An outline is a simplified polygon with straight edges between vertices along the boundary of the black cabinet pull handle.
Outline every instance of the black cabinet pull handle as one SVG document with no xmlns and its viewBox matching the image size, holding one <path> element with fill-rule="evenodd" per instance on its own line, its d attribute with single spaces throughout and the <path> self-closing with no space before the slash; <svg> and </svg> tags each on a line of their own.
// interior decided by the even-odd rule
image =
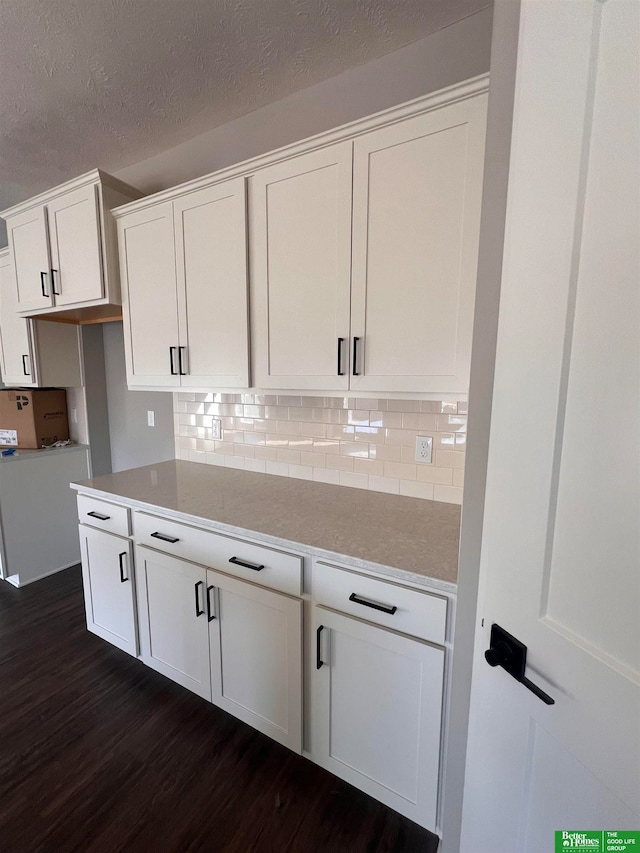
<svg viewBox="0 0 640 853">
<path fill-rule="evenodd" d="M 187 374 L 186 370 L 184 370 L 183 357 L 183 352 L 187 349 L 183 346 L 178 346 L 178 374 L 182 376 Z"/>
<path fill-rule="evenodd" d="M 46 291 L 45 282 L 45 278 L 47 274 L 48 273 L 40 271 L 41 285 L 41 289 L 43 297 L 48 297 L 49 295 Z"/>
<path fill-rule="evenodd" d="M 385 605 L 364 599 L 360 597 L 355 593 L 352 593 L 349 597 L 349 601 L 392 615 L 395 614 L 397 610 L 397 606 L 393 606 Z"/>
<path fill-rule="evenodd" d="M 353 337 L 353 367 L 352 372 L 354 376 L 360 375 L 357 369 L 357 351 L 358 347 L 357 346 L 360 339 L 359 337 Z"/>
<path fill-rule="evenodd" d="M 195 597 L 195 605 L 196 617 L 202 616 L 205 612 L 205 609 L 200 609 L 200 603 L 199 588 L 204 585 L 204 581 L 199 581 L 194 585 Z"/>
<path fill-rule="evenodd" d="M 178 374 L 175 368 L 175 350 L 178 348 L 169 346 L 170 362 L 170 371 L 171 375 L 178 375 Z"/>
<path fill-rule="evenodd" d="M 28 357 L 28 355 L 24 354 L 22 356 L 22 361 L 23 371 L 25 376 L 30 376 L 30 374 L 26 366 L 26 360 Z"/>
<path fill-rule="evenodd" d="M 258 564 L 245 561 L 241 560 L 234 556 L 235 557 L 230 558 L 228 562 L 237 565 L 250 569 L 257 571 L 263 570 L 266 567 L 262 564 Z"/>
<path fill-rule="evenodd" d="M 491 628 L 490 643 L 490 648 L 485 651 L 485 658 L 491 667 L 500 666 L 514 678 L 533 693 L 547 705 L 554 705 L 556 701 L 525 676 L 527 651 L 527 647 L 522 643 L 498 625 L 494 623 Z"/>
<path fill-rule="evenodd" d="M 50 270 L 52 291 L 54 295 L 61 295 L 61 293 L 55 289 L 55 280 L 54 273 L 58 275 L 58 270 L 56 269 L 51 268 Z"/>
<path fill-rule="evenodd" d="M 130 579 L 124 575 L 124 559 L 127 555 L 127 551 L 121 552 L 118 556 L 119 561 L 120 579 L 121 583 L 127 582 Z"/>
<path fill-rule="evenodd" d="M 213 585 L 207 586 L 206 594 L 207 616 L 207 621 L 210 622 L 216 618 L 212 604 L 211 597 L 211 592 L 216 588 Z"/>
<path fill-rule="evenodd" d="M 94 511 L 90 511 L 86 513 L 89 516 L 97 519 L 101 521 L 105 521 L 110 519 L 111 517 L 107 515 L 104 515 L 98 512 Z"/>
<path fill-rule="evenodd" d="M 150 534 L 152 538 L 155 538 L 169 543 L 174 544 L 180 541 L 179 538 L 173 537 L 163 534 L 159 532 L 154 532 Z"/>
<path fill-rule="evenodd" d="M 321 655 L 321 634 L 324 629 L 324 625 L 320 625 L 317 629 L 316 636 L 316 669 L 319 670 L 324 664 Z"/>
<path fill-rule="evenodd" d="M 337 357 L 337 375 L 340 376 L 344 375 L 344 371 L 342 368 L 342 346 L 345 339 L 341 337 L 338 338 Z"/>
</svg>

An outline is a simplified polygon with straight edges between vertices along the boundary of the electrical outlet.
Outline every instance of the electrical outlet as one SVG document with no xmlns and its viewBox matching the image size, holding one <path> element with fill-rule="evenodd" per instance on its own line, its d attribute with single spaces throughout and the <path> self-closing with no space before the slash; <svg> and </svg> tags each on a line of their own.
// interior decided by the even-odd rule
<svg viewBox="0 0 640 853">
<path fill-rule="evenodd" d="M 212 424 L 212 438 L 215 440 L 220 440 L 222 437 L 221 421 L 218 419 L 213 419 Z"/>
<path fill-rule="evenodd" d="M 416 437 L 415 458 L 416 462 L 425 463 L 431 463 L 432 461 L 433 438 L 430 436 L 419 436 Z"/>
<path fill-rule="evenodd" d="M 73 407 L 70 410 L 70 419 L 72 423 L 76 424 L 78 423 L 77 412 L 77 408 Z"/>
<path fill-rule="evenodd" d="M 155 415 L 154 411 L 148 409 L 147 414 L 147 425 L 151 427 L 155 427 Z"/>
</svg>

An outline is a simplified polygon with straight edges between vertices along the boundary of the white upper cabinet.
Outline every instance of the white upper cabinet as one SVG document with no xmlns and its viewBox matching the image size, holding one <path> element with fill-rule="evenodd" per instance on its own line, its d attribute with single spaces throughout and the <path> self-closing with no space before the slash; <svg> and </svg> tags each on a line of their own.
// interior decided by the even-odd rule
<svg viewBox="0 0 640 853">
<path fill-rule="evenodd" d="M 249 382 L 248 341 L 246 207 L 244 178 L 239 178 L 181 196 L 173 200 L 143 208 L 119 218 L 118 225 L 124 300 L 125 340 L 128 383 L 130 387 L 247 387 Z"/>
<path fill-rule="evenodd" d="M 52 386 L 74 387 L 82 385 L 78 328 L 74 325 L 33 320 L 20 317 L 15 313 L 17 309 L 14 270 L 6 250 L 0 253 L 0 374 L 5 385 L 25 387 Z"/>
<path fill-rule="evenodd" d="M 101 258 L 99 205 L 96 185 L 89 185 L 55 199 L 47 205 L 50 242 L 51 266 L 50 291 L 57 307 L 101 299 L 104 293 Z"/>
<path fill-rule="evenodd" d="M 252 330 L 254 347 L 255 385 L 262 388 L 343 390 L 348 389 L 351 229 L 352 144 L 350 140 L 264 168 L 250 179 L 251 200 L 250 231 L 252 267 Z"/>
<path fill-rule="evenodd" d="M 356 138 L 354 145 L 353 255 L 351 332 L 358 340 L 350 386 L 353 390 L 414 392 L 466 392 L 468 388 L 483 173 L 486 97 L 479 97 L 441 108 Z"/>
<path fill-rule="evenodd" d="M 30 316 L 64 312 L 73 309 L 94 309 L 94 317 L 106 316 L 114 313 L 104 306 L 121 305 L 120 288 L 116 258 L 115 224 L 109 213 L 110 207 L 138 198 L 140 193 L 101 171 L 96 170 L 1 213 L 6 220 L 11 261 L 15 277 L 17 311 L 23 316 Z"/>
</svg>

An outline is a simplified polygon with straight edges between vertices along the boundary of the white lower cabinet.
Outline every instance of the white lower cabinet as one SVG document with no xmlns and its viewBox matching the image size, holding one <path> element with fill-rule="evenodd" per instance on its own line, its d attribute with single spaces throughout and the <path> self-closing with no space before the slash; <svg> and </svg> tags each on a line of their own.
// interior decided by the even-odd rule
<svg viewBox="0 0 640 853">
<path fill-rule="evenodd" d="M 333 773 L 423 826 L 433 830 L 436 825 L 443 687 L 444 649 L 316 605 L 314 616 L 316 648 L 312 686 L 312 753 L 315 761 Z"/>
<path fill-rule="evenodd" d="M 143 662 L 174 681 L 206 699 L 211 700 L 211 676 L 208 639 L 206 569 L 190 562 L 154 551 L 143 546 L 136 546 L 136 562 L 140 640 L 140 656 Z"/>
<path fill-rule="evenodd" d="M 302 601 L 210 570 L 207 574 L 207 591 L 212 620 L 209 629 L 212 687 L 212 702 L 255 728 L 298 753 L 302 752 Z"/>
<path fill-rule="evenodd" d="M 135 657 L 138 653 L 132 544 L 128 540 L 104 531 L 80 525 L 80 535 L 82 570 L 87 623 L 87 629 Z"/>
</svg>

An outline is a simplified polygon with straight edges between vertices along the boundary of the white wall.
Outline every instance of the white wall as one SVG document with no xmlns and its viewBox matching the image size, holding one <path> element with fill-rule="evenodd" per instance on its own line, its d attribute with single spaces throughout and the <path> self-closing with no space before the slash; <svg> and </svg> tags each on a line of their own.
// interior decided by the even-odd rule
<svg viewBox="0 0 640 853">
<path fill-rule="evenodd" d="M 111 461 L 114 472 L 174 458 L 173 401 L 173 395 L 168 392 L 128 391 L 126 383 L 123 331 L 122 323 L 108 323 L 102 325 L 110 439 Z M 147 426 L 147 410 L 155 411 L 155 427 Z"/>
</svg>

